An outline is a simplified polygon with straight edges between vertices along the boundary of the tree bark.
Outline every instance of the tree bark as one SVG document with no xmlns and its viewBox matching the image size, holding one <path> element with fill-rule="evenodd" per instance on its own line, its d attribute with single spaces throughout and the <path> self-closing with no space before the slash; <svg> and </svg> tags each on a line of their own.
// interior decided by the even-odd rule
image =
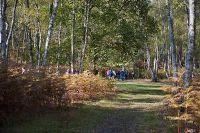
<svg viewBox="0 0 200 133">
<path fill-rule="evenodd" d="M 79 70 L 81 74 L 83 71 L 84 59 L 86 51 L 86 49 L 88 42 L 88 31 L 89 25 L 88 27 L 89 23 L 89 17 L 91 8 L 91 4 L 92 0 L 86 0 L 85 3 L 85 8 L 84 23 L 84 36 L 83 38 L 82 49 L 80 57 L 80 63 Z"/>
<path fill-rule="evenodd" d="M 27 41 L 28 45 L 29 55 L 30 61 L 29 61 L 32 66 L 33 66 L 33 61 L 34 63 L 33 58 L 33 42 L 31 33 L 31 29 L 29 27 L 25 27 L 27 28 Z"/>
<path fill-rule="evenodd" d="M 168 65 L 168 51 L 166 37 L 167 39 L 166 34 L 166 25 L 165 16 L 161 15 L 162 21 L 162 26 L 161 35 L 163 39 L 163 51 L 162 49 L 163 53 L 162 51 L 163 57 L 163 67 L 165 72 L 166 78 L 169 78 Z"/>
<path fill-rule="evenodd" d="M 156 44 L 155 52 L 156 54 L 154 60 L 153 73 L 153 75 L 152 78 L 153 76 L 152 81 L 154 82 L 158 82 L 158 72 L 159 58 L 159 51 L 158 44 Z M 156 42 L 157 42 L 157 41 L 156 40 Z"/>
<path fill-rule="evenodd" d="M 33 42 L 32 39 L 31 33 L 32 35 L 30 27 L 28 25 L 30 21 L 29 18 L 26 18 L 25 25 L 25 31 L 26 39 L 26 43 L 28 47 L 29 57 L 30 58 L 29 61 L 32 66 L 33 66 L 33 61 L 34 63 L 33 58 L 33 48 L 32 43 Z M 29 0 L 25 0 L 24 2 L 25 6 L 25 8 L 29 9 L 30 8 L 30 4 Z M 24 16 L 27 17 L 27 16 L 28 15 Z"/>
<path fill-rule="evenodd" d="M 40 34 L 38 30 L 37 29 L 35 36 L 35 40 L 36 50 L 37 64 L 38 68 L 40 65 Z"/>
<path fill-rule="evenodd" d="M 184 85 L 186 88 L 190 86 L 191 84 L 192 79 L 193 65 L 194 50 L 195 44 L 195 17 L 196 19 L 195 10 L 195 2 L 197 1 L 193 0 L 189 0 L 189 17 L 188 34 L 188 47 L 186 55 L 185 66 L 186 67 L 184 83 L 185 83 Z"/>
<path fill-rule="evenodd" d="M 181 43 L 178 50 L 178 58 L 179 66 L 181 69 L 183 65 L 182 65 L 183 51 L 183 47 Z"/>
<path fill-rule="evenodd" d="M 17 8 L 18 0 L 15 0 L 13 11 L 11 24 L 8 36 L 6 42 L 6 55 L 8 59 L 9 44 L 10 39 L 13 33 L 13 30 L 16 17 L 16 10 Z"/>
<path fill-rule="evenodd" d="M 44 52 L 43 61 L 43 65 L 45 66 L 47 62 L 47 57 L 49 44 L 53 30 L 54 23 L 56 18 L 58 6 L 59 4 L 59 0 L 54 0 L 53 9 L 50 19 L 48 30 L 46 39 Z"/>
<path fill-rule="evenodd" d="M 171 0 L 167 0 L 168 8 L 168 15 L 169 31 L 169 37 L 171 49 L 172 61 L 173 72 L 173 76 L 176 80 L 178 76 L 178 66 L 177 61 L 176 48 L 174 38 L 174 34 L 173 19 L 172 4 Z"/>
<path fill-rule="evenodd" d="M 57 71 L 56 69 L 58 76 L 60 73 L 60 52 L 61 40 L 62 28 L 62 24 L 61 21 L 59 25 L 58 36 L 58 41 L 57 54 Z"/>
<path fill-rule="evenodd" d="M 73 73 L 74 73 L 74 52 L 75 38 L 75 30 L 76 20 L 75 5 L 75 0 L 73 0 L 73 5 L 72 16 L 72 20 L 71 35 L 71 55 L 70 68 L 70 72 Z"/>
<path fill-rule="evenodd" d="M 8 64 L 7 59 L 6 52 L 7 48 L 6 41 L 6 26 L 5 22 L 6 16 L 6 5 L 7 7 L 6 2 L 7 4 L 6 0 L 0 0 L 0 40 L 1 50 L 2 64 L 1 62 L 2 66 L 1 65 L 2 69 L 1 67 L 2 70 L 7 70 L 7 62 Z"/>
<path fill-rule="evenodd" d="M 151 74 L 151 78 L 153 82 L 157 82 L 158 80 L 156 68 L 157 69 L 156 63 L 157 65 L 157 61 L 158 60 L 154 59 L 154 69 L 152 68 L 151 63 L 151 59 L 150 50 L 148 45 L 146 42 L 145 47 L 146 51 L 147 63 L 147 68 L 150 74 Z"/>
<path fill-rule="evenodd" d="M 151 62 L 150 51 L 148 45 L 149 44 L 145 44 L 146 53 L 147 59 L 147 67 L 148 71 L 151 71 Z"/>
<path fill-rule="evenodd" d="M 39 9 L 38 4 L 36 4 L 37 13 L 35 14 L 37 14 L 36 21 L 36 25 L 35 23 L 36 27 L 35 39 L 36 51 L 37 65 L 39 68 L 41 64 L 41 55 L 40 51 L 41 47 L 41 38 L 42 40 L 41 35 L 40 21 L 39 18 L 39 13 L 38 9 L 39 11 L 38 7 Z"/>
</svg>

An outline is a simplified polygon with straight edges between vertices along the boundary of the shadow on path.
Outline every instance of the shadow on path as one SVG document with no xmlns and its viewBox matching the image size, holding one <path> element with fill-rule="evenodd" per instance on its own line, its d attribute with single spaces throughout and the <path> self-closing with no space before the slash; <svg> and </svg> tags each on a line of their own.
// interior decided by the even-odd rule
<svg viewBox="0 0 200 133">
<path fill-rule="evenodd" d="M 111 99 L 103 99 L 99 101 L 93 102 L 85 102 L 82 104 L 78 104 L 73 108 L 68 111 L 59 111 L 48 113 L 38 118 L 31 119 L 24 123 L 19 125 L 15 124 L 10 126 L 5 132 L 14 133 L 42 133 L 46 132 L 51 133 L 144 133 L 148 133 L 152 132 L 159 133 L 168 133 L 176 132 L 177 126 L 176 124 L 170 121 L 166 120 L 160 112 L 163 106 L 163 101 L 165 94 L 160 88 L 161 85 L 145 84 L 122 83 L 124 84 L 117 83 L 119 88 L 117 96 Z"/>
</svg>

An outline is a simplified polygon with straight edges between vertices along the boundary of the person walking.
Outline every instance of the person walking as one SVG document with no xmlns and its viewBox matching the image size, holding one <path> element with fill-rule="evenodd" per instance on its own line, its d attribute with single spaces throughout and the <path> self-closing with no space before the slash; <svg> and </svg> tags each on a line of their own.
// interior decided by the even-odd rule
<svg viewBox="0 0 200 133">
<path fill-rule="evenodd" d="M 125 79 L 126 74 L 124 70 L 122 69 L 120 72 L 120 80 L 124 81 Z"/>
</svg>

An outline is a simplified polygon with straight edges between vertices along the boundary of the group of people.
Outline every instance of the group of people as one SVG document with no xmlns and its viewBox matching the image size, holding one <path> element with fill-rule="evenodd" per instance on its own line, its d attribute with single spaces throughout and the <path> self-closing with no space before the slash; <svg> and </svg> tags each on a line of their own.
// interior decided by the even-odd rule
<svg viewBox="0 0 200 133">
<path fill-rule="evenodd" d="M 112 70 L 113 69 L 108 69 L 106 72 L 106 77 L 109 79 L 116 79 L 117 78 L 119 80 L 124 81 L 126 79 L 127 75 L 127 71 L 126 71 L 123 69 L 122 69 L 118 71 Z"/>
<path fill-rule="evenodd" d="M 109 79 L 117 79 L 121 81 L 123 81 L 129 79 L 134 79 L 134 74 L 133 72 L 131 73 L 122 68 L 123 69 L 118 70 L 120 69 L 116 70 L 117 69 L 113 70 L 115 69 L 106 69 L 108 70 L 104 69 L 95 69 L 93 72 L 94 75 L 99 75 L 103 77 L 107 77 Z M 74 70 L 72 73 L 70 69 L 67 69 L 65 72 L 65 74 L 79 74 L 79 71 L 78 70 Z M 23 70 L 22 71 L 23 73 Z"/>
</svg>

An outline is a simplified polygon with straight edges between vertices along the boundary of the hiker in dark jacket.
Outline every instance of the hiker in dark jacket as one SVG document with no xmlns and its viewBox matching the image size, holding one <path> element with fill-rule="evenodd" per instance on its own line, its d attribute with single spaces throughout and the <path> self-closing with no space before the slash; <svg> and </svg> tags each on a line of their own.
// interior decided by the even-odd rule
<svg viewBox="0 0 200 133">
<path fill-rule="evenodd" d="M 126 76 L 126 72 L 123 70 L 121 70 L 120 73 L 120 78 L 123 82 L 124 81 Z"/>
</svg>

